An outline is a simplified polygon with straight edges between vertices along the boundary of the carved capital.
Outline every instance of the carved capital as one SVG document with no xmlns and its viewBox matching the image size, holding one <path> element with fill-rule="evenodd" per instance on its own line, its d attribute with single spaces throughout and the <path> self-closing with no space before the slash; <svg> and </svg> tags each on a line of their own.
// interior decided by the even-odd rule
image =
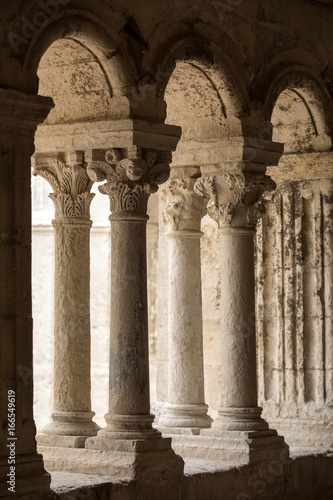
<svg viewBox="0 0 333 500">
<path fill-rule="evenodd" d="M 202 196 L 208 198 L 207 211 L 211 218 L 217 222 L 220 228 L 229 226 L 234 227 L 255 227 L 258 220 L 264 214 L 265 210 L 262 201 L 262 195 L 266 192 L 275 189 L 275 183 L 268 177 L 261 173 L 246 172 L 242 173 L 224 173 L 220 175 L 199 178 L 193 190 Z"/>
<path fill-rule="evenodd" d="M 169 231 L 185 230 L 196 231 L 200 231 L 201 218 L 206 214 L 206 209 L 207 201 L 194 192 L 195 179 L 189 178 L 185 179 L 179 178 L 172 178 L 165 185 L 161 193 L 161 199 L 163 206 L 162 216 L 164 221 L 167 226 Z"/>
<path fill-rule="evenodd" d="M 87 172 L 91 180 L 98 182 L 105 180 L 107 182 L 98 188 L 100 192 L 109 196 L 111 213 L 134 213 L 145 214 L 147 210 L 147 206 L 149 195 L 158 191 L 158 185 L 163 183 L 168 179 L 170 172 L 169 164 L 172 156 L 167 152 L 158 152 L 133 146 L 125 150 L 117 149 L 110 149 L 105 152 L 105 161 L 92 161 L 88 163 Z"/>
<path fill-rule="evenodd" d="M 66 163 L 56 158 L 46 161 L 39 162 L 35 160 L 35 166 L 33 172 L 35 176 L 39 175 L 50 183 L 53 191 L 49 196 L 53 201 L 55 208 L 55 218 L 90 218 L 90 205 L 92 200 L 95 195 L 90 192 L 93 183 L 87 174 L 86 170 L 82 165 L 82 159 L 78 161 L 78 155 L 74 154 L 68 154 L 66 158 Z"/>
</svg>

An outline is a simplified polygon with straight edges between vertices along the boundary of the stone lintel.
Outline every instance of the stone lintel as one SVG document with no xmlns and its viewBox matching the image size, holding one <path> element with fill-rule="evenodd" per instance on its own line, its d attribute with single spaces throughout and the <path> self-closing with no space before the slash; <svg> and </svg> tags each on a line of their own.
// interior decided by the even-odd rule
<svg viewBox="0 0 333 500">
<path fill-rule="evenodd" d="M 275 182 L 279 183 L 287 181 L 317 180 L 329 179 L 332 180 L 333 176 L 333 151 L 328 152 L 303 153 L 293 154 L 284 154 L 281 158 L 278 165 L 274 167 L 272 166 L 268 167 L 267 174 L 272 177 Z"/>
<path fill-rule="evenodd" d="M 248 137 L 227 137 L 222 139 L 209 141 L 182 141 L 173 156 L 173 167 L 195 166 L 199 165 L 204 166 L 206 175 L 212 175 L 223 170 L 228 171 L 242 171 L 246 168 L 253 171 L 263 171 L 267 165 L 276 165 L 278 162 L 283 152 L 283 145 L 275 142 Z"/>
<path fill-rule="evenodd" d="M 40 153 L 46 153 L 52 151 L 56 152 L 72 150 L 106 149 L 113 148 L 124 148 L 134 145 L 144 148 L 173 151 L 175 150 L 181 135 L 181 128 L 177 126 L 139 120 L 123 119 L 125 120 L 106 120 L 50 125 L 43 125 L 38 128 L 35 140 L 36 150 Z"/>
</svg>

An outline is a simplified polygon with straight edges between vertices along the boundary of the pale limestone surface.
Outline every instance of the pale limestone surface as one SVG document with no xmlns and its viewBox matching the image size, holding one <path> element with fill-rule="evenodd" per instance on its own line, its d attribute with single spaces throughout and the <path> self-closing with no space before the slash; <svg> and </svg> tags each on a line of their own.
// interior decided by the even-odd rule
<svg viewBox="0 0 333 500">
<path fill-rule="evenodd" d="M 157 347 L 151 346 L 157 388 L 140 395 L 132 368 L 143 375 L 143 385 L 149 385 L 147 315 L 145 293 L 147 276 L 143 265 L 135 267 L 139 303 L 145 307 L 138 323 L 132 310 L 123 320 L 119 311 L 111 313 L 119 326 L 119 338 L 102 329 L 95 353 L 102 351 L 99 378 L 105 382 L 108 374 L 102 373 L 109 347 L 120 354 L 111 361 L 109 422 L 121 428 L 122 440 L 102 434 L 96 450 L 91 437 L 90 449 L 62 448 L 64 440 L 44 449 L 47 466 L 67 469 L 104 472 L 109 467 L 123 478 L 146 478 L 138 492 L 135 483 L 107 486 L 105 491 L 77 492 L 77 496 L 115 495 L 148 498 L 216 498 L 222 494 L 227 498 L 330 498 L 333 491 L 329 482 L 331 457 L 320 457 L 315 450 L 332 448 L 332 114 L 332 33 L 333 11 L 328 0 L 265 1 L 157 1 L 112 3 L 107 0 L 35 0 L 28 2 L 16 0 L 2 4 L 0 22 L 1 176 L 0 217 L 1 229 L 0 268 L 1 356 L 1 496 L 6 498 L 7 446 L 7 389 L 14 386 L 17 396 L 17 484 L 22 497 L 43 498 L 51 480 L 44 472 L 41 456 L 36 455 L 35 430 L 32 415 L 32 374 L 30 164 L 34 138 L 37 154 L 84 156 L 83 167 L 98 181 L 105 176 L 107 183 L 100 189 L 110 195 L 111 213 L 142 215 L 151 187 L 150 171 L 160 183 L 167 181 L 170 152 L 176 148 L 182 126 L 182 138 L 172 159 L 172 168 L 197 169 L 206 185 L 209 215 L 218 223 L 203 221 L 202 253 L 203 338 L 204 368 L 206 399 L 215 425 L 198 436 L 180 434 L 172 446 L 185 456 L 235 463 L 252 462 L 248 468 L 235 468 L 216 477 L 207 464 L 188 481 L 182 472 L 182 461 L 173 454 L 169 439 L 145 439 L 141 442 L 123 439 L 125 432 L 158 435 L 151 424 L 149 393 L 157 394 L 155 408 L 161 414 L 163 401 L 168 401 L 168 378 L 175 396 L 190 378 L 188 369 L 177 386 L 172 379 L 172 357 L 168 357 L 168 334 L 176 308 L 169 299 L 170 258 L 164 224 L 161 220 L 158 253 L 156 231 L 150 243 L 151 255 L 159 267 L 150 274 L 149 285 L 159 307 L 151 317 Z M 231 256 L 236 269 L 225 269 L 220 241 L 227 224 L 229 233 L 250 228 L 263 216 L 257 231 L 256 252 L 238 241 Z M 283 440 L 260 418 L 262 404 L 267 422 L 285 435 L 287 442 L 312 455 L 287 465 Z M 127 247 L 118 262 L 128 262 L 130 251 L 144 262 L 143 233 L 137 247 L 127 234 Z M 87 361 L 81 371 L 85 378 L 83 394 L 68 393 L 69 400 L 90 399 Z M 83 201 L 70 192 L 67 216 L 75 214 Z M 121 391 L 128 386 L 131 399 L 112 400 L 113 384 Z M 113 301 L 128 311 L 123 282 Z M 145 152 L 143 159 L 139 149 L 160 151 L 156 169 Z M 108 281 L 101 307 L 107 312 L 112 283 Z M 116 149 L 117 162 L 107 162 L 108 148 Z M 248 261 L 235 262 L 235 256 L 247 248 Z M 256 267 L 256 309 L 254 314 L 253 263 Z M 120 342 L 133 350 L 122 360 Z M 267 166 L 278 187 L 263 178 Z M 143 335 L 137 347 L 131 333 L 138 331 Z M 253 426 L 264 426 L 263 431 L 235 430 Z M 63 396 L 57 375 L 56 398 Z M 244 267 L 248 283 L 236 273 Z M 116 415 L 116 407 L 126 409 L 127 415 Z M 71 353 L 56 344 L 65 359 Z M 87 354 L 88 327 L 82 352 Z M 107 256 L 109 248 L 104 234 L 102 238 Z M 258 196 L 269 187 L 263 203 Z M 124 384 L 115 377 L 128 374 Z M 160 283 L 152 287 L 154 273 Z M 193 254 L 198 262 L 198 244 Z M 176 472 L 177 482 L 168 482 Z M 104 399 L 100 412 L 107 411 Z M 45 347 L 36 345 L 37 354 Z M 109 318 L 97 323 L 107 325 Z"/>
</svg>

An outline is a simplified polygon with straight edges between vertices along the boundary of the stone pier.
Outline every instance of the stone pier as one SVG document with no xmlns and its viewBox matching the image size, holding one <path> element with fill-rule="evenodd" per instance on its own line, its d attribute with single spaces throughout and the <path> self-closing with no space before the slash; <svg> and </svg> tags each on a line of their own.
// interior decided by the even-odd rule
<svg viewBox="0 0 333 500">
<path fill-rule="evenodd" d="M 42 456 L 36 452 L 35 425 L 33 418 L 33 370 L 32 347 L 31 272 L 31 181 L 30 158 L 33 153 L 33 139 L 36 128 L 45 118 L 53 105 L 52 100 L 37 96 L 32 97 L 20 92 L 0 88 L 0 113 L 1 117 L 0 134 L 1 147 L 0 164 L 0 219 L 1 235 L 0 270 L 2 290 L 0 299 L 1 323 L 0 345 L 1 423 L 0 460 L 0 498 L 18 497 L 22 494 L 38 499 L 50 489 L 50 476 L 45 471 Z M 9 463 L 10 452 L 15 459 L 14 465 Z M 11 464 L 16 473 L 12 473 Z"/>
</svg>

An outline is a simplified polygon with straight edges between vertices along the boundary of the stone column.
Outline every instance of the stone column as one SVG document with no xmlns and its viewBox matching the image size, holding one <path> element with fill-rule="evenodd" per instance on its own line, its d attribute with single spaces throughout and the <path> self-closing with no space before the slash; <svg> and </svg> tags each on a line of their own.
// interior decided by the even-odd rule
<svg viewBox="0 0 333 500">
<path fill-rule="evenodd" d="M 208 407 L 205 403 L 204 390 L 201 278 L 200 239 L 202 235 L 200 229 L 201 219 L 206 211 L 206 200 L 194 193 L 193 188 L 199 172 L 192 168 L 193 178 L 189 177 L 189 172 L 177 172 L 162 191 L 163 217 L 168 229 L 169 247 L 169 319 L 168 342 L 169 359 L 168 380 L 168 402 L 165 406 L 159 425 L 162 432 L 167 434 L 188 433 L 199 434 L 200 428 L 210 427 L 211 419 L 207 414 Z"/>
<path fill-rule="evenodd" d="M 44 427 L 38 437 L 38 444 L 42 446 L 73 447 L 84 447 L 84 442 L 88 436 L 96 435 L 99 428 L 92 420 L 94 414 L 91 410 L 90 345 L 90 229 L 92 224 L 89 217 L 90 204 L 94 196 L 90 191 L 92 183 L 82 166 L 84 154 L 75 151 L 65 154 L 65 161 L 44 159 L 39 156 L 35 159 L 34 175 L 40 175 L 50 183 L 54 191 L 50 196 L 55 206 L 55 218 L 52 222 L 55 233 L 55 274 L 54 297 L 54 410 L 51 423 Z"/>
<path fill-rule="evenodd" d="M 44 470 L 42 455 L 36 453 L 35 428 L 33 417 L 33 365 L 32 342 L 31 291 L 31 183 L 30 158 L 34 150 L 34 134 L 38 124 L 42 123 L 53 105 L 51 99 L 38 96 L 27 95 L 22 92 L 0 88 L 0 95 L 0 273 L 1 282 L 0 305 L 0 387 L 1 391 L 0 408 L 0 423 L 1 427 L 0 446 L 0 498 L 16 498 L 26 496 L 37 499 L 50 489 L 50 476 Z M 15 458 L 15 462 L 9 462 L 10 455 Z"/>
<path fill-rule="evenodd" d="M 96 181 L 106 178 L 107 182 L 98 189 L 110 197 L 111 245 L 111 316 L 110 349 L 109 410 L 105 417 L 107 426 L 99 431 L 96 438 L 89 438 L 86 443 L 86 448 L 128 453 L 133 462 L 132 467 L 136 475 L 137 454 L 143 451 L 171 452 L 169 439 L 161 439 L 161 433 L 152 426 L 154 416 L 150 414 L 148 339 L 146 243 L 147 202 L 150 194 L 157 191 L 157 185 L 165 181 L 169 174 L 169 153 L 165 159 L 162 151 L 158 153 L 133 146 L 124 152 L 113 149 L 106 152 L 106 162 L 91 162 L 88 167 L 89 176 Z M 151 455 L 144 453 L 142 460 L 152 459 Z"/>
<path fill-rule="evenodd" d="M 221 338 L 222 348 L 221 371 L 221 405 L 218 411 L 218 416 L 212 425 L 212 429 L 202 431 L 202 435 L 218 436 L 227 440 L 221 445 L 230 449 L 224 451 L 226 461 L 230 457 L 249 460 L 268 459 L 276 449 L 283 450 L 284 446 L 283 438 L 279 437 L 275 430 L 269 430 L 267 422 L 261 418 L 261 409 L 257 404 L 256 357 L 254 277 L 254 238 L 256 222 L 264 211 L 259 198 L 265 190 L 274 189 L 275 184 L 262 173 L 243 172 L 205 177 L 197 181 L 195 191 L 208 198 L 207 212 L 218 224 L 221 234 Z"/>
</svg>

